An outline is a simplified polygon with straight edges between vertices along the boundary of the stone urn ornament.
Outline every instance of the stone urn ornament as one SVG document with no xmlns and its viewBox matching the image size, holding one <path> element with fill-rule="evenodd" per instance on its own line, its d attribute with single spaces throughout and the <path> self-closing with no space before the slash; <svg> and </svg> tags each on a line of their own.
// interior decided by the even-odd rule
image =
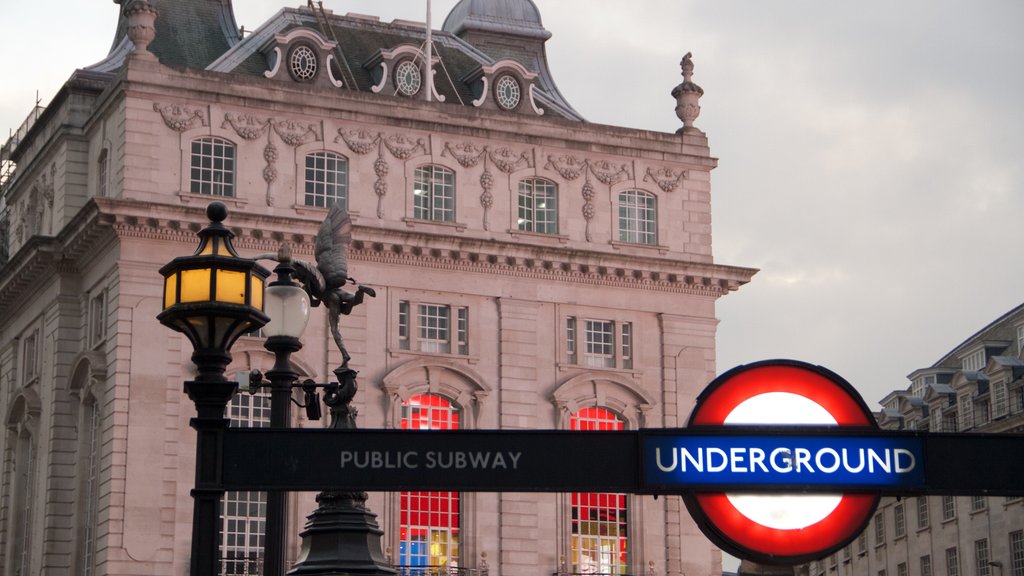
<svg viewBox="0 0 1024 576">
<path fill-rule="evenodd" d="M 680 63 L 683 78 L 683 82 L 674 88 L 670 94 L 676 99 L 675 113 L 683 123 L 683 127 L 676 131 L 677 135 L 688 132 L 700 132 L 700 130 L 694 127 L 694 122 L 700 113 L 699 99 L 704 93 L 702 88 L 691 80 L 694 68 L 692 53 L 688 52 L 682 59 Z"/>
<path fill-rule="evenodd" d="M 127 3 L 124 9 L 124 13 L 127 18 L 127 35 L 134 45 L 133 56 L 139 56 L 145 58 L 155 58 L 154 54 L 148 51 L 148 46 L 156 37 L 155 22 L 159 13 L 148 0 L 135 0 Z"/>
</svg>

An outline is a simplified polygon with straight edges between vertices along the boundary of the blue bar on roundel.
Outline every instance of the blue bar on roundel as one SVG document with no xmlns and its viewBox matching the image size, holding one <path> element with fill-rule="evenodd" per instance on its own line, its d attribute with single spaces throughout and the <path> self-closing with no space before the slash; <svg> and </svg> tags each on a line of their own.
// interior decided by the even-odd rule
<svg viewBox="0 0 1024 576">
<path fill-rule="evenodd" d="M 921 439 L 906 437 L 883 438 L 877 437 L 781 436 L 651 436 L 644 436 L 643 451 L 644 484 L 650 486 L 738 486 L 755 488 L 759 486 L 820 485 L 840 488 L 915 487 L 924 485 L 924 451 Z"/>
</svg>

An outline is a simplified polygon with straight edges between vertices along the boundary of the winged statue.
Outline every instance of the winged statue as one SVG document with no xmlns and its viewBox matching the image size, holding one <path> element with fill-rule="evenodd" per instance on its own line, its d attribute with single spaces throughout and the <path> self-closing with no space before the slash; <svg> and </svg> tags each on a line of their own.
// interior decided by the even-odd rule
<svg viewBox="0 0 1024 576">
<path fill-rule="evenodd" d="M 347 366 L 350 359 L 339 328 L 339 316 L 350 314 L 353 308 L 363 302 L 365 295 L 376 297 L 375 291 L 370 287 L 359 285 L 354 293 L 341 289 L 348 282 L 357 283 L 354 279 L 348 276 L 348 252 L 352 239 L 352 223 L 347 210 L 335 203 L 320 227 L 315 240 L 315 265 L 299 259 L 291 259 L 295 274 L 310 297 L 311 306 L 316 307 L 323 303 L 327 306 L 329 325 L 334 340 L 343 357 L 343 368 Z M 277 255 L 263 254 L 255 259 L 278 260 Z"/>
</svg>

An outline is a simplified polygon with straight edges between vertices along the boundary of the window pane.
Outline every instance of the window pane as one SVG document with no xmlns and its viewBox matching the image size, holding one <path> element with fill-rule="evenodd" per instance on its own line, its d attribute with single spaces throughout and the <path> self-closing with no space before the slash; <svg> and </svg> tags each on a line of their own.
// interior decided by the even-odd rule
<svg viewBox="0 0 1024 576">
<path fill-rule="evenodd" d="M 326 208 L 332 207 L 336 202 L 343 208 L 348 209 L 347 196 L 347 182 L 348 172 L 347 159 L 332 152 L 318 152 L 306 156 L 305 165 L 305 205 Z"/>
<path fill-rule="evenodd" d="M 225 196 L 234 197 L 234 166 L 235 148 L 233 144 L 225 140 L 217 138 L 203 138 L 192 142 L 191 149 L 191 165 L 190 193 L 197 194 Z"/>
<path fill-rule="evenodd" d="M 628 567 L 628 512 L 626 495 L 613 493 L 573 493 L 571 517 L 572 551 L 573 573 L 626 574 Z M 571 417 L 570 426 L 571 430 L 624 430 L 624 424 L 612 411 L 603 408 L 595 407 L 582 409 Z"/>
<path fill-rule="evenodd" d="M 519 230 L 524 231 L 554 234 L 558 232 L 557 221 L 557 189 L 554 183 L 544 179 L 529 179 L 519 182 L 519 205 L 517 225 Z"/>
<path fill-rule="evenodd" d="M 416 169 L 414 176 L 413 191 L 413 217 L 417 219 L 450 222 L 455 222 L 455 175 L 452 171 L 440 166 L 424 166 Z"/>
<path fill-rule="evenodd" d="M 653 195 L 635 190 L 630 190 L 619 193 L 619 240 L 623 242 L 646 244 L 657 244 L 657 229 L 656 200 Z"/>
</svg>

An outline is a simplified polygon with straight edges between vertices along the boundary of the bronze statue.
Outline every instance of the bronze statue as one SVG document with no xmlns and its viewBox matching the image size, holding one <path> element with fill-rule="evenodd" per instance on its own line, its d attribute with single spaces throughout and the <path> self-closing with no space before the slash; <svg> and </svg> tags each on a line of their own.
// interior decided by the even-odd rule
<svg viewBox="0 0 1024 576">
<path fill-rule="evenodd" d="M 327 305 L 330 328 L 335 342 L 343 357 L 342 368 L 346 368 L 351 357 L 345 348 L 339 327 L 339 316 L 350 314 L 353 308 L 363 302 L 365 295 L 376 297 L 375 291 L 370 287 L 359 285 L 354 293 L 340 289 L 348 282 L 357 283 L 354 279 L 348 276 L 348 249 L 352 240 L 352 223 L 347 211 L 336 203 L 332 207 L 319 229 L 315 242 L 315 253 L 316 265 L 297 259 L 292 260 L 296 275 L 309 295 L 312 307 L 318 307 L 322 301 Z M 263 254 L 255 259 L 277 260 L 275 255 Z"/>
</svg>

